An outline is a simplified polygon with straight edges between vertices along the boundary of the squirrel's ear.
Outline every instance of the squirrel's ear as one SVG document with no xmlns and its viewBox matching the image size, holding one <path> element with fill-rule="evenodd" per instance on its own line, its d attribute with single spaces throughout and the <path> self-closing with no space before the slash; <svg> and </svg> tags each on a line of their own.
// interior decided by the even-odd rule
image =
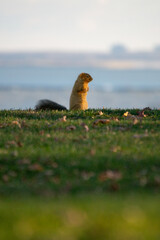
<svg viewBox="0 0 160 240">
<path fill-rule="evenodd" d="M 85 79 L 85 73 L 81 73 L 79 76 L 81 79 Z"/>
</svg>

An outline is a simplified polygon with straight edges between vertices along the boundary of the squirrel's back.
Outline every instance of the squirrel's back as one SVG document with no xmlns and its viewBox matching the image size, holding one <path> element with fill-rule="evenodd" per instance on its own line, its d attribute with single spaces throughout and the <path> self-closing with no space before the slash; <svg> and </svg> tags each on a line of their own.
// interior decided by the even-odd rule
<svg viewBox="0 0 160 240">
<path fill-rule="evenodd" d="M 67 108 L 57 103 L 50 100 L 44 99 L 42 100 L 40 100 L 35 107 L 35 110 L 67 110 Z"/>
</svg>

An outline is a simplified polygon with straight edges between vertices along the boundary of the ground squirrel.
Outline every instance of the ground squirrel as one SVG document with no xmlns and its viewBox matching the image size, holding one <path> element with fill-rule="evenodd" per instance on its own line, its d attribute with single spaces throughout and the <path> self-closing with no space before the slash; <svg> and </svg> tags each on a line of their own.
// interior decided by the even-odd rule
<svg viewBox="0 0 160 240">
<path fill-rule="evenodd" d="M 70 98 L 70 110 L 77 110 L 79 109 L 84 110 L 88 109 L 88 103 L 86 97 L 87 97 L 87 93 L 89 90 L 88 84 L 91 80 L 92 82 L 92 78 L 89 74 L 85 73 L 81 73 L 78 77 L 73 87 L 72 92 Z"/>
<path fill-rule="evenodd" d="M 88 105 L 86 97 L 87 97 L 87 93 L 89 90 L 88 83 L 93 80 L 91 76 L 89 74 L 85 73 L 81 73 L 78 77 L 73 87 L 72 92 L 70 98 L 70 110 L 84 110 L 88 109 Z M 54 102 L 50 100 L 44 99 L 45 100 L 40 100 L 36 106 L 35 107 L 36 110 L 67 110 L 67 108 Z"/>
</svg>

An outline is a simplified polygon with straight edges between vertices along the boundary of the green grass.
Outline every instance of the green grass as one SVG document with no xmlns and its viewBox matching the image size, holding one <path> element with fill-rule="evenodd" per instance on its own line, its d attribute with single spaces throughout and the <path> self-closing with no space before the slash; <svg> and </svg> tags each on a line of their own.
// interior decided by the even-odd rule
<svg viewBox="0 0 160 240">
<path fill-rule="evenodd" d="M 160 110 L 145 110 L 147 116 L 134 120 L 138 113 L 139 109 L 125 110 L 118 110 L 102 109 L 103 115 L 99 115 L 99 110 L 75 111 L 62 111 L 35 112 L 31 110 L 7 110 L 0 111 L 0 218 L 2 222 L 0 239 L 33 239 L 37 240 L 64 239 L 153 239 L 160 239 L 160 233 L 157 226 L 160 221 L 159 203 L 160 195 Z M 110 119 L 108 124 L 93 124 L 96 119 Z M 123 115 L 127 111 L 135 116 L 127 118 Z M 65 115 L 66 121 L 59 121 Z M 71 131 L 70 126 L 76 127 Z"/>
<path fill-rule="evenodd" d="M 69 240 L 73 239 L 80 240 L 111 240 L 122 240 L 126 239 L 143 240 L 159 240 L 160 236 L 160 231 L 159 227 L 160 219 L 160 209 L 159 207 L 160 197 L 150 197 L 146 195 L 136 196 L 133 195 L 129 197 L 108 195 L 108 196 L 77 197 L 46 200 L 42 199 L 22 200 L 15 200 L 0 201 L 0 217 L 1 221 L 0 228 L 0 239 L 15 240 L 58 240 L 65 239 Z"/>
</svg>

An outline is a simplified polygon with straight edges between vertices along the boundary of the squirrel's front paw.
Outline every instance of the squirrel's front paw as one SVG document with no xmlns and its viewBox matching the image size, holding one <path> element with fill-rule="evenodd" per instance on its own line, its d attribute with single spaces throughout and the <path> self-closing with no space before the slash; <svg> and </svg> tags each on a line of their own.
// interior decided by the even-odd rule
<svg viewBox="0 0 160 240">
<path fill-rule="evenodd" d="M 88 88 L 83 88 L 81 89 L 80 89 L 76 92 L 81 93 L 86 93 L 88 90 Z"/>
</svg>

